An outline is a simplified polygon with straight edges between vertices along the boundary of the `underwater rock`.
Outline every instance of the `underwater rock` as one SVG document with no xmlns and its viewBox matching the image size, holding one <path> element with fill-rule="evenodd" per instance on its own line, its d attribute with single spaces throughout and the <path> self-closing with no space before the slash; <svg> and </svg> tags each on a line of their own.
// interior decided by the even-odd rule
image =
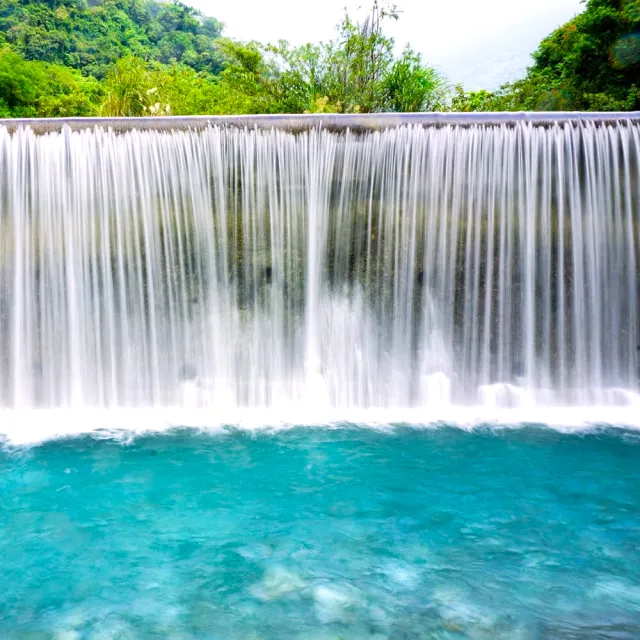
<svg viewBox="0 0 640 640">
<path fill-rule="evenodd" d="M 314 587 L 312 593 L 317 617 L 321 623 L 325 624 L 334 623 L 346 623 L 353 622 L 357 610 L 363 606 L 363 599 L 359 590 L 350 585 L 343 585 L 327 584 Z"/>
<path fill-rule="evenodd" d="M 251 590 L 252 594 L 259 599 L 265 601 L 275 600 L 280 598 L 287 597 L 300 591 L 305 588 L 306 584 L 302 577 L 298 574 L 282 566 L 275 566 L 267 568 L 263 580 L 258 584 L 253 586 Z"/>
</svg>

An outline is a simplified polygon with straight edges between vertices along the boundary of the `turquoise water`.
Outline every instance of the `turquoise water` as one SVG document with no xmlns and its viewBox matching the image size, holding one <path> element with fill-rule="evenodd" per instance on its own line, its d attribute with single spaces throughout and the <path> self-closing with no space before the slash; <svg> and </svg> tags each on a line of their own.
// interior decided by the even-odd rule
<svg viewBox="0 0 640 640">
<path fill-rule="evenodd" d="M 30 448 L 6 448 L 0 455 L 0 638 L 75 640 L 87 638 L 231 639 L 236 638 L 333 638 L 640 639 L 640 435 L 615 429 L 572 435 L 541 428 L 464 431 L 452 428 L 379 430 L 346 428 L 300 428 L 287 431 L 251 433 L 230 430 L 216 435 L 185 431 L 139 438 L 127 443 L 89 437 L 55 441 Z"/>
</svg>

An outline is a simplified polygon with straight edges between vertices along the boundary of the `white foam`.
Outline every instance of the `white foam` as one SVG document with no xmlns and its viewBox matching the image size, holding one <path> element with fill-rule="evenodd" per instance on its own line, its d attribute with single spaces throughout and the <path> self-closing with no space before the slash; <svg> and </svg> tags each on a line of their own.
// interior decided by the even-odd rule
<svg viewBox="0 0 640 640">
<path fill-rule="evenodd" d="M 178 428 L 190 428 L 215 433 L 230 427 L 249 431 L 286 429 L 298 426 L 309 426 L 330 428 L 351 425 L 386 430 L 402 425 L 423 428 L 454 426 L 468 431 L 479 427 L 512 428 L 530 424 L 543 425 L 562 432 L 584 431 L 602 426 L 612 426 L 640 430 L 640 412 L 634 404 L 623 406 L 552 406 L 502 407 L 489 404 L 475 406 L 437 405 L 432 409 L 428 407 L 402 409 L 392 408 L 344 409 L 294 406 L 268 409 L 230 408 L 219 409 L 174 407 L 148 408 L 104 408 L 6 409 L 0 410 L 0 435 L 9 445 L 32 445 L 59 438 L 74 437 L 91 434 L 95 437 L 127 441 L 140 435 L 166 432 Z"/>
</svg>

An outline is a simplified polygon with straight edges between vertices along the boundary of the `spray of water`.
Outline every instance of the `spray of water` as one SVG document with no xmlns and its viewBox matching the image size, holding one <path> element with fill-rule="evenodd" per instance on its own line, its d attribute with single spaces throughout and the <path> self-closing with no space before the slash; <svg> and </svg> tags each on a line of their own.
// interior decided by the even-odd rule
<svg viewBox="0 0 640 640">
<path fill-rule="evenodd" d="M 475 126 L 402 127 L 360 135 L 315 130 L 299 133 L 210 127 L 200 131 L 134 131 L 118 134 L 100 129 L 35 135 L 30 129 L 0 130 L 0 400 L 2 408 L 78 408 L 202 407 L 233 412 L 240 408 L 425 409 L 463 405 L 517 407 L 632 403 L 639 388 L 640 125 L 622 121 L 615 123 L 528 124 Z"/>
</svg>

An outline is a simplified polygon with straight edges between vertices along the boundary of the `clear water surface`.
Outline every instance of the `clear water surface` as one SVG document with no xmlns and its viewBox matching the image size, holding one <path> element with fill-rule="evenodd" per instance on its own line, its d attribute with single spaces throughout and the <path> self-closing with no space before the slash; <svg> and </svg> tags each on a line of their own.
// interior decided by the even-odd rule
<svg viewBox="0 0 640 640">
<path fill-rule="evenodd" d="M 572 435 L 543 428 L 459 430 L 454 428 L 381 430 L 345 428 L 306 428 L 254 433 L 231 430 L 216 435 L 184 430 L 122 442 L 93 436 L 54 441 L 30 448 L 7 446 L 0 455 L 0 639 L 90 639 L 376 638 L 495 639 L 640 639 L 640 434 L 610 428 Z"/>
</svg>

